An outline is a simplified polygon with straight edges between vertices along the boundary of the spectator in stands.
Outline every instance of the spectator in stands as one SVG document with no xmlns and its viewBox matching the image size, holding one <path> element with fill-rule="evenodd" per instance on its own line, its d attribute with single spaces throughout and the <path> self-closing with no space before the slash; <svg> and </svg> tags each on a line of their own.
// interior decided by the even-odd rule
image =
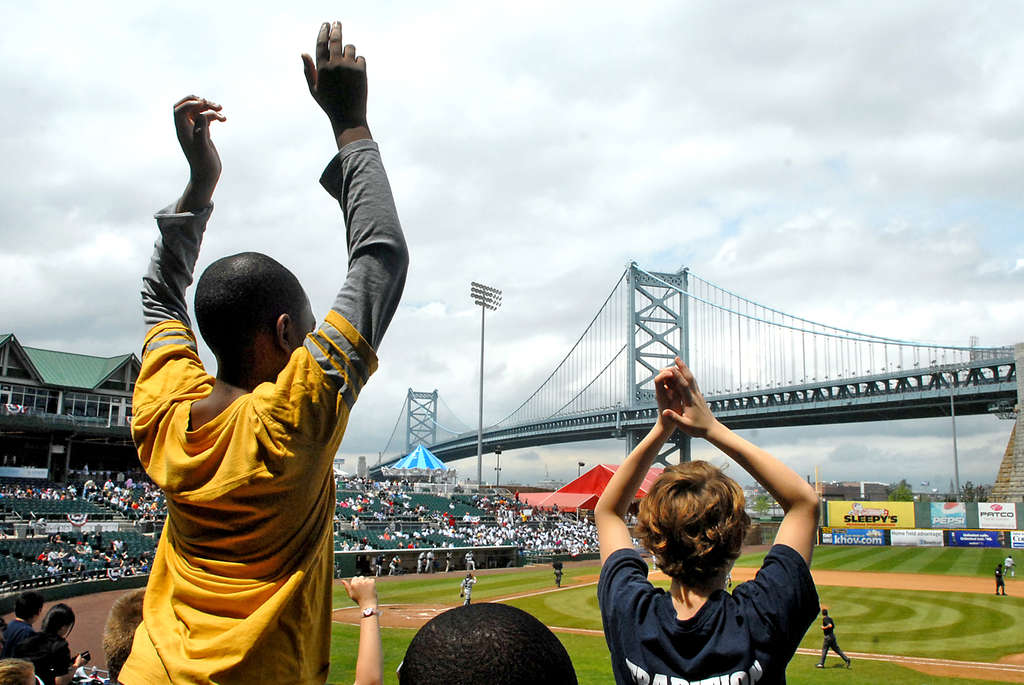
<svg viewBox="0 0 1024 685">
<path fill-rule="evenodd" d="M 58 603 L 48 610 L 42 622 L 41 631 L 21 641 L 14 649 L 14 656 L 31 661 L 34 665 L 37 677 L 46 685 L 67 685 L 71 683 L 74 671 L 89 661 L 83 652 L 72 658 L 69 646 L 66 639 L 74 627 L 75 617 L 73 610 L 66 604 Z"/>
<path fill-rule="evenodd" d="M 158 215 L 160 235 L 143 287 L 143 314 L 149 326 L 133 401 L 133 436 L 148 474 L 167 494 L 168 518 L 147 587 L 142 622 L 120 676 L 126 681 L 323 682 L 329 667 L 334 495 L 333 461 L 358 394 L 376 368 L 376 352 L 403 290 L 409 256 L 384 169 L 366 122 L 366 61 L 343 43 L 341 23 L 323 24 L 316 43 L 316 59 L 303 55 L 308 90 L 331 122 L 338 148 L 321 181 L 343 207 L 348 242 L 347 275 L 333 305 L 318 329 L 305 290 L 290 271 L 266 255 L 248 252 L 214 261 L 196 286 L 195 308 L 199 329 L 217 360 L 217 378 L 210 377 L 201 363 L 185 300 L 222 165 L 209 133 L 212 121 L 224 121 L 220 106 L 192 95 L 184 98 L 173 108 L 178 137 L 192 172 L 189 184 L 176 204 Z"/>
<path fill-rule="evenodd" d="M 8 658 L 4 658 L 0 660 L 0 685 L 36 685 L 35 671 L 33 663 L 22 659 Z"/>
<path fill-rule="evenodd" d="M 42 595 L 33 591 L 21 593 L 15 600 L 15 617 L 5 628 L 3 634 L 3 648 L 0 652 L 0 659 L 14 656 L 14 650 L 22 641 L 35 633 L 33 625 L 39 617 L 45 600 Z"/>
<path fill-rule="evenodd" d="M 818 494 L 805 480 L 770 454 L 739 437 L 714 418 L 688 367 L 677 358 L 675 365 L 660 372 L 654 380 L 658 415 L 657 422 L 610 479 L 595 508 L 602 566 L 597 594 L 616 683 L 685 681 L 784 682 L 787 665 L 819 609 L 817 593 L 809 571 L 819 510 Z M 772 494 L 786 512 L 775 541 L 754 580 L 738 585 L 730 596 L 723 588 L 750 524 L 740 486 L 706 461 L 689 462 L 666 468 L 640 503 L 638 535 L 672 581 L 668 594 L 647 581 L 648 568 L 634 547 L 624 516 L 654 459 L 677 428 L 694 437 L 703 437 L 729 456 Z"/>
<path fill-rule="evenodd" d="M 122 595 L 112 605 L 105 624 L 102 641 L 110 682 L 117 683 L 122 666 L 130 653 L 136 629 L 142 620 L 142 611 L 145 588 L 141 588 Z"/>
<path fill-rule="evenodd" d="M 442 685 L 480 683 L 491 685 L 518 685 L 525 682 L 534 685 L 571 685 L 578 682 L 571 660 L 563 645 L 548 628 L 534 617 L 520 609 L 503 604 L 482 603 L 449 610 L 433 618 L 420 629 L 409 644 L 398 673 L 400 685 Z"/>
</svg>

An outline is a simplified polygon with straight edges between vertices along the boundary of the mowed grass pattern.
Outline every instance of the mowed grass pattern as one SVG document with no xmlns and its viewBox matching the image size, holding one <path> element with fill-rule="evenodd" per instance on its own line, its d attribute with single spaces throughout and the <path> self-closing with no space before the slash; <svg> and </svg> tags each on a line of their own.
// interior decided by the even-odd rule
<svg viewBox="0 0 1024 685">
<path fill-rule="evenodd" d="M 819 586 L 819 596 L 836 620 L 836 635 L 843 650 L 964 660 L 995 661 L 1006 655 L 1024 653 L 1024 597 L 921 591 L 909 591 Z M 821 648 L 821 633 L 817 623 L 808 632 L 801 647 Z"/>
<path fill-rule="evenodd" d="M 1013 595 L 1018 581 L 1009 581 L 1010 596 L 888 590 L 819 586 L 819 594 L 836 618 L 838 640 L 845 651 L 984 661 L 994 661 L 1005 655 L 1024 652 L 1024 598 Z M 600 568 L 596 564 L 566 569 L 562 592 L 543 592 L 555 588 L 550 567 L 528 568 L 515 572 L 481 576 L 473 594 L 474 602 L 512 595 L 539 592 L 543 593 L 507 601 L 551 626 L 602 630 L 594 579 Z M 817 547 L 813 567 L 840 570 L 946 574 L 990 577 L 995 565 L 1004 558 L 1008 550 L 984 549 Z M 990 681 L 945 678 L 926 675 L 893 663 L 856 660 L 853 669 L 814 669 L 815 657 L 796 655 L 787 670 L 787 682 L 819 685 L 825 677 L 831 683 L 885 682 L 889 685 L 928 683 L 955 683 L 965 685 Z M 462 574 L 447 576 L 408 576 L 378 585 L 381 604 L 459 604 L 458 587 Z M 610 660 L 602 635 L 557 634 L 574 662 L 581 685 L 612 683 Z M 328 682 L 352 683 L 358 642 L 358 626 L 334 625 L 332 643 L 332 665 Z M 386 683 L 397 683 L 395 672 L 416 630 L 382 629 Z M 821 634 L 817 621 L 809 629 L 800 647 L 820 650 Z M 739 565 L 758 566 L 764 554 L 742 556 Z M 351 606 L 341 587 L 335 590 L 335 606 Z M 828 666 L 842 663 L 833 654 Z"/>
<path fill-rule="evenodd" d="M 994 568 L 1013 550 L 999 549 L 965 548 L 901 547 L 817 546 L 814 551 L 811 569 L 949 575 L 978 576 L 994 578 Z M 757 567 L 761 564 L 766 552 L 740 556 L 736 566 Z M 1015 556 L 1024 558 L 1024 554 L 1019 553 Z"/>
</svg>

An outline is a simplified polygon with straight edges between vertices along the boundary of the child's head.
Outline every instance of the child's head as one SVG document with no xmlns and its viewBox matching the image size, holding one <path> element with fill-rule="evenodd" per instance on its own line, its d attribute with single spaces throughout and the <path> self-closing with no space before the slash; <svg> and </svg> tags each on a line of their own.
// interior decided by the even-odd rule
<svg viewBox="0 0 1024 685">
<path fill-rule="evenodd" d="M 533 616 L 518 608 L 503 604 L 478 603 L 449 610 L 433 618 L 420 629 L 410 642 L 399 670 L 399 684 L 414 683 L 421 685 L 446 685 L 450 683 L 486 683 L 493 685 L 528 683 L 536 685 L 573 685 L 578 682 L 570 657 L 561 643 L 551 630 Z"/>
<path fill-rule="evenodd" d="M 198 281 L 195 294 L 195 313 L 200 332 L 218 360 L 218 377 L 235 384 L 240 384 L 254 375 L 276 374 L 284 367 L 291 352 L 299 346 L 315 324 L 307 296 L 297 278 L 279 262 L 261 253 L 247 252 L 222 258 L 209 265 Z"/>
<path fill-rule="evenodd" d="M 659 568 L 686 587 L 706 588 L 724 575 L 739 555 L 741 546 L 750 525 L 742 490 L 737 483 L 708 462 L 694 461 L 668 467 L 641 501 L 636 532 L 642 543 L 654 554 Z"/>
</svg>

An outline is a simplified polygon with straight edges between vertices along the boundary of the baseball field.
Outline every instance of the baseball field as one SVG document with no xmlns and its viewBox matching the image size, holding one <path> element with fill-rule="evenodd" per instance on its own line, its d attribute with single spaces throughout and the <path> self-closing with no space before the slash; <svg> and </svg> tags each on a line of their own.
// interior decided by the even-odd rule
<svg viewBox="0 0 1024 685">
<path fill-rule="evenodd" d="M 820 657 L 821 633 L 817 622 L 809 629 L 786 674 L 789 683 L 884 683 L 888 684 L 1024 682 L 1024 575 L 1007 579 L 1007 597 L 994 595 L 993 569 L 1006 555 L 1006 549 L 817 547 L 812 568 L 822 603 L 836 620 L 836 633 L 840 646 L 854 661 L 849 671 L 837 656 L 830 654 L 824 672 L 813 667 Z M 472 601 L 502 601 L 527 610 L 553 629 L 571 656 L 581 685 L 611 683 L 611 669 L 596 599 L 597 562 L 567 564 L 562 588 L 556 590 L 550 566 L 480 571 Z M 417 627 L 439 612 L 459 604 L 458 586 L 462 573 L 382 578 L 379 585 L 386 682 L 397 682 L 395 672 Z M 339 584 L 335 590 L 331 682 L 352 683 L 358 634 L 358 616 Z M 752 577 L 765 553 L 741 556 L 732 577 L 737 583 Z M 652 573 L 652 581 L 666 589 L 669 583 L 660 573 Z"/>
</svg>

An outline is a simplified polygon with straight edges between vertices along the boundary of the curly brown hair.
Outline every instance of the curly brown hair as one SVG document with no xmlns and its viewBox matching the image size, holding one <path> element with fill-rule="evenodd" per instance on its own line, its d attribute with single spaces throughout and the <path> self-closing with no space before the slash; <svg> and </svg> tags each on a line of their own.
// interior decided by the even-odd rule
<svg viewBox="0 0 1024 685">
<path fill-rule="evenodd" d="M 739 556 L 741 545 L 750 526 L 750 519 L 745 510 L 745 498 L 739 485 L 716 467 L 705 461 L 696 461 L 667 467 L 640 503 L 636 534 L 646 548 L 652 552 L 660 569 L 687 587 L 705 587 L 718 576 Z"/>
</svg>

